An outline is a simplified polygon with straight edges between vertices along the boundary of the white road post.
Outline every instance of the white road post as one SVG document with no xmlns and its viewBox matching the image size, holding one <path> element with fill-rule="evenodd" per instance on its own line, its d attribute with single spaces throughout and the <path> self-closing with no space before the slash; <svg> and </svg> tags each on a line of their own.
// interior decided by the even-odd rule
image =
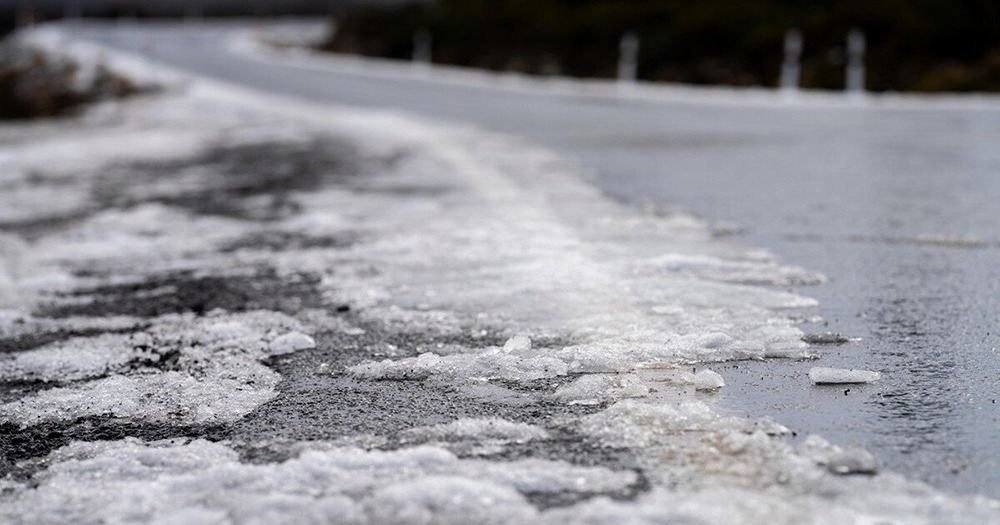
<svg viewBox="0 0 1000 525">
<path fill-rule="evenodd" d="M 801 71 L 800 61 L 803 48 L 803 41 L 801 33 L 798 29 L 791 29 L 785 33 L 784 44 L 784 56 L 781 69 L 780 84 L 781 91 L 788 95 L 793 95 L 798 91 Z"/>
<path fill-rule="evenodd" d="M 432 36 L 429 30 L 425 29 L 420 29 L 413 35 L 413 45 L 412 62 L 415 68 L 420 70 L 424 70 L 428 68 L 432 62 Z"/>
<path fill-rule="evenodd" d="M 186 24 L 202 22 L 204 17 L 201 3 L 195 0 L 188 0 L 185 11 L 184 20 Z"/>
<path fill-rule="evenodd" d="M 617 69 L 617 79 L 619 87 L 626 90 L 631 88 L 637 80 L 638 56 L 640 45 L 639 37 L 633 32 L 627 32 L 621 37 L 620 44 L 620 51 Z"/>
<path fill-rule="evenodd" d="M 72 26 L 76 26 L 82 16 L 79 0 L 65 0 L 63 7 L 63 19 Z"/>
<path fill-rule="evenodd" d="M 852 95 L 861 95 L 865 90 L 865 74 L 864 57 L 866 50 L 866 41 L 864 33 L 859 29 L 854 29 L 848 34 L 847 43 L 847 52 L 848 56 L 846 69 L 845 88 L 847 92 Z"/>
</svg>

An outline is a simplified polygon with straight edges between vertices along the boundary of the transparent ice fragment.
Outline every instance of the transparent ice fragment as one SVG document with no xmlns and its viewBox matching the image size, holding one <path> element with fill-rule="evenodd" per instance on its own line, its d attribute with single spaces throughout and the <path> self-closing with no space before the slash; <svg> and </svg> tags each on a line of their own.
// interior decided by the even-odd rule
<svg viewBox="0 0 1000 525">
<path fill-rule="evenodd" d="M 311 337 L 298 331 L 293 331 L 278 337 L 269 344 L 270 355 L 282 355 L 292 353 L 301 350 L 316 348 L 315 340 Z"/>
<path fill-rule="evenodd" d="M 520 335 L 509 338 L 505 343 L 503 347 L 504 351 L 510 353 L 518 353 L 518 354 L 530 351 L 532 348 L 532 343 L 531 339 L 523 335 Z"/>
<path fill-rule="evenodd" d="M 725 382 L 721 375 L 709 369 L 705 369 L 695 374 L 694 381 L 695 389 L 699 391 L 715 391 L 725 386 Z"/>
<path fill-rule="evenodd" d="M 810 369 L 808 374 L 811 381 L 816 384 L 848 384 L 871 383 L 880 379 L 880 373 L 873 371 L 854 369 L 844 369 L 820 367 L 814 367 Z"/>
<path fill-rule="evenodd" d="M 581 377 L 569 384 L 563 386 L 556 390 L 554 397 L 559 400 L 573 404 L 596 404 L 607 401 L 616 401 L 621 399 L 646 397 L 650 393 L 650 389 L 636 374 L 589 374 Z"/>
</svg>

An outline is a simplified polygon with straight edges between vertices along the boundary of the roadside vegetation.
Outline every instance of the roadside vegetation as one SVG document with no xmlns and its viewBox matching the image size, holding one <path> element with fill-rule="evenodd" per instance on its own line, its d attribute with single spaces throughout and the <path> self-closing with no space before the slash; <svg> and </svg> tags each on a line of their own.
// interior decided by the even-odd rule
<svg viewBox="0 0 1000 525">
<path fill-rule="evenodd" d="M 50 56 L 40 51 L 22 46 L 8 40 L 0 45 L 0 120 L 15 120 L 61 116 L 71 114 L 87 104 L 103 100 L 121 98 L 137 93 L 139 89 L 129 80 L 112 72 L 102 65 L 96 65 L 90 68 L 83 68 L 71 61 Z"/>
<path fill-rule="evenodd" d="M 844 87 L 845 37 L 852 28 L 863 29 L 868 42 L 867 65 L 868 88 L 877 91 L 1000 91 L 1000 0 L 967 0 L 951 2 L 932 0 L 707 0 L 696 2 L 678 0 L 441 0 L 398 5 L 369 5 L 339 12 L 334 36 L 322 46 L 327 50 L 399 59 L 412 57 L 415 34 L 424 30 L 433 38 L 433 62 L 534 74 L 562 74 L 580 77 L 614 77 L 620 38 L 625 32 L 634 32 L 641 41 L 637 76 L 645 80 L 744 86 L 774 86 L 778 82 L 784 35 L 791 28 L 798 28 L 803 35 L 802 86 L 834 90 Z"/>
</svg>

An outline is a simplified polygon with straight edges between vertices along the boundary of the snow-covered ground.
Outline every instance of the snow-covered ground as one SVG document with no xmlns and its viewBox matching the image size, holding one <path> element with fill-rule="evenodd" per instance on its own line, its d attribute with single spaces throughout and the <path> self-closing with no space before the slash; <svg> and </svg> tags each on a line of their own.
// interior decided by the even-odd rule
<svg viewBox="0 0 1000 525">
<path fill-rule="evenodd" d="M 1000 523 L 1000 503 L 982 498 L 949 496 L 885 471 L 866 451 L 836 447 L 815 436 L 793 448 L 779 423 L 721 416 L 712 407 L 713 394 L 726 380 L 708 369 L 721 360 L 814 357 L 796 324 L 809 316 L 814 300 L 773 287 L 821 282 L 822 275 L 781 265 L 771 253 L 729 242 L 722 229 L 688 214 L 624 208 L 583 182 L 574 164 L 523 140 L 387 112 L 367 112 L 282 99 L 187 76 L 92 46 L 71 46 L 80 61 L 107 60 L 114 68 L 171 85 L 165 93 L 98 107 L 79 119 L 0 127 L 0 380 L 6 385 L 0 407 L 7 477 L 0 482 L 0 521 L 16 523 L 482 523 Z M 398 406 L 353 406 L 358 424 L 314 425 L 341 396 L 398 391 Z M 63 33 L 42 30 L 31 37 L 41 47 L 63 47 Z M 289 404 L 293 382 L 307 385 L 314 406 Z M 263 413 L 286 427 L 262 427 Z M 306 437 L 296 427 L 319 427 Z"/>
</svg>

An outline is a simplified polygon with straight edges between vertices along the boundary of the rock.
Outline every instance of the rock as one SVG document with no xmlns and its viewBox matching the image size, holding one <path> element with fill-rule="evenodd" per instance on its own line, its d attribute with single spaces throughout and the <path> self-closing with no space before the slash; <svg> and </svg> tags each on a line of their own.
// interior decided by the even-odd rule
<svg viewBox="0 0 1000 525">
<path fill-rule="evenodd" d="M 880 373 L 874 371 L 851 369 L 843 369 L 820 367 L 815 367 L 810 369 L 808 374 L 811 381 L 815 384 L 850 384 L 871 383 L 880 379 Z"/>
</svg>

